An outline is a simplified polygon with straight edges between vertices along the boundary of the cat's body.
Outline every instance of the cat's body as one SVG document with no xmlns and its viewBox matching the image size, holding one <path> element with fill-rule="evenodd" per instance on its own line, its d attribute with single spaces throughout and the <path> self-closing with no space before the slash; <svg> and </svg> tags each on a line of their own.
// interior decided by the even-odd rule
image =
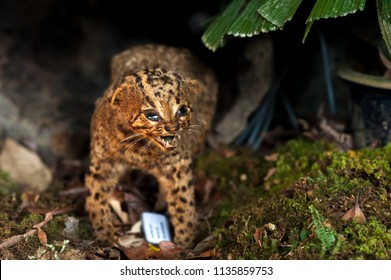
<svg viewBox="0 0 391 280">
<path fill-rule="evenodd" d="M 160 192 L 165 196 L 171 221 L 174 228 L 175 241 L 179 246 L 190 247 L 194 239 L 196 220 L 192 168 L 192 163 L 195 155 L 204 145 L 205 133 L 209 130 L 214 112 L 217 94 L 217 83 L 211 70 L 206 67 L 187 50 L 158 45 L 146 45 L 132 48 L 115 56 L 112 63 L 112 84 L 97 102 L 91 125 L 90 171 L 86 178 L 86 184 L 90 191 L 90 195 L 87 199 L 86 206 L 97 237 L 102 240 L 114 240 L 116 231 L 113 221 L 113 216 L 108 202 L 123 172 L 136 169 L 153 175 L 159 184 Z"/>
</svg>

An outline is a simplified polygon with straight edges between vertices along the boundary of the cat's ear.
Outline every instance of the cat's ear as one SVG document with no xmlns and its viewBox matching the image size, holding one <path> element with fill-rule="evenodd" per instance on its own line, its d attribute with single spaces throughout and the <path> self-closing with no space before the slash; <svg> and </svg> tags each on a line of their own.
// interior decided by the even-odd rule
<svg viewBox="0 0 391 280">
<path fill-rule="evenodd" d="M 121 94 L 120 88 L 115 88 L 113 87 L 109 89 L 109 94 L 107 96 L 107 100 L 110 105 L 119 105 L 120 101 Z"/>
<path fill-rule="evenodd" d="M 142 101 L 142 97 L 137 87 L 134 87 L 132 81 L 125 79 L 122 83 L 112 86 L 106 97 L 109 104 L 114 110 L 118 110 L 118 112 L 122 114 L 126 119 L 131 120 L 139 113 L 141 106 Z"/>
<path fill-rule="evenodd" d="M 185 83 L 186 95 L 190 98 L 192 99 L 201 93 L 201 86 L 199 82 L 199 81 L 191 79 L 187 79 Z"/>
<path fill-rule="evenodd" d="M 117 106 L 130 105 L 126 103 L 132 103 L 137 104 L 141 102 L 141 96 L 138 88 L 134 86 L 134 82 L 131 77 L 126 77 L 121 80 L 121 82 L 118 82 L 111 86 L 107 95 L 107 100 L 110 105 L 115 106 Z"/>
<path fill-rule="evenodd" d="M 128 97 L 126 96 L 129 94 L 130 88 L 126 83 L 121 83 L 123 84 L 115 84 L 109 89 L 109 93 L 107 95 L 107 100 L 109 104 L 114 106 L 119 105 L 125 101 Z"/>
</svg>

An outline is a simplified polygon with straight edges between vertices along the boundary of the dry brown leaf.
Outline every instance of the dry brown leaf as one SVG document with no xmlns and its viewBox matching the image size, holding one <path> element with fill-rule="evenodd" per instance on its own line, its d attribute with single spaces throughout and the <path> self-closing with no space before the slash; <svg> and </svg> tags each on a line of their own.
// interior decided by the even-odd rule
<svg viewBox="0 0 391 280">
<path fill-rule="evenodd" d="M 21 203 L 18 207 L 18 213 L 19 213 L 23 212 L 21 211 L 29 207 L 31 207 L 35 205 L 38 201 L 40 196 L 38 193 L 29 191 L 30 192 L 23 192 L 21 196 Z"/>
<path fill-rule="evenodd" d="M 97 248 L 90 248 L 90 252 L 87 253 L 87 259 L 92 260 L 120 260 L 121 258 L 121 253 L 119 249 L 117 248 L 110 248 L 101 247 Z"/>
<path fill-rule="evenodd" d="M 273 167 L 269 169 L 265 177 L 264 176 L 264 181 L 266 181 L 272 177 L 275 173 L 276 172 L 276 168 L 274 167 Z"/>
<path fill-rule="evenodd" d="M 38 237 L 41 245 L 44 246 L 47 244 L 47 236 L 45 232 L 40 228 L 37 228 L 38 231 L 37 234 Z"/>
<path fill-rule="evenodd" d="M 200 258 L 209 258 L 214 256 L 215 255 L 215 251 L 214 249 L 210 249 L 210 250 L 204 252 L 199 255 Z"/>
<path fill-rule="evenodd" d="M 139 259 L 167 259 L 165 260 L 174 259 L 178 259 L 181 257 L 182 249 L 177 246 L 173 243 L 168 241 L 163 241 L 159 243 L 159 248 L 151 245 L 144 240 L 140 240 L 140 241 L 127 248 L 126 248 L 120 244 L 117 244 L 118 248 L 126 255 L 128 259 L 136 260 Z"/>
<path fill-rule="evenodd" d="M 365 215 L 362 212 L 358 203 L 355 203 L 354 207 L 353 207 L 342 216 L 342 220 L 348 221 L 352 220 L 356 220 L 359 223 L 365 223 L 366 221 Z"/>
<path fill-rule="evenodd" d="M 342 220 L 349 221 L 354 219 L 355 220 L 359 223 L 363 223 L 367 221 L 366 220 L 365 216 L 361 210 L 359 204 L 359 196 L 357 193 L 355 204 L 353 208 L 352 208 L 348 211 L 342 216 Z"/>
<path fill-rule="evenodd" d="M 201 255 L 205 252 L 211 250 L 215 247 L 216 242 L 215 237 L 214 235 L 210 235 L 204 239 L 197 244 L 192 251 L 193 252 L 195 256 Z"/>
<path fill-rule="evenodd" d="M 23 203 L 34 204 L 38 201 L 40 196 L 39 193 L 33 192 L 23 192 L 21 196 L 21 199 Z"/>
<path fill-rule="evenodd" d="M 128 216 L 126 212 L 124 211 L 123 210 L 122 212 L 121 203 L 118 199 L 114 198 L 110 198 L 108 202 L 114 212 L 124 225 L 128 223 Z"/>
<path fill-rule="evenodd" d="M 261 241 L 263 234 L 263 228 L 261 227 L 262 228 L 257 228 L 254 234 L 253 235 L 256 242 L 260 248 L 262 248 L 262 244 Z"/>
<path fill-rule="evenodd" d="M 158 252 L 158 255 L 159 259 L 177 259 L 180 255 L 182 251 L 182 249 L 180 248 L 175 244 L 169 241 L 161 241 L 159 244 L 160 252 Z"/>
<path fill-rule="evenodd" d="M 214 189 L 215 185 L 214 181 L 210 179 L 207 179 L 204 185 L 204 194 L 202 199 L 202 203 L 206 203 L 209 202 L 212 191 Z"/>
<path fill-rule="evenodd" d="M 129 260 L 138 260 L 147 259 L 150 257 L 147 255 L 147 251 L 149 248 L 149 244 L 144 240 L 140 240 L 137 244 L 133 244 L 128 248 L 125 247 L 120 244 L 116 244 L 120 250 L 124 253 Z"/>
<path fill-rule="evenodd" d="M 52 218 L 57 208 L 55 208 L 55 209 L 47 213 L 46 213 L 44 221 L 34 225 L 33 228 L 26 233 L 22 235 L 17 235 L 10 238 L 1 243 L 0 244 L 0 249 L 7 248 L 11 247 L 25 240 L 25 237 L 34 235 L 36 232 L 40 230 L 40 228 L 47 224 Z"/>
<path fill-rule="evenodd" d="M 267 162 L 268 161 L 277 161 L 278 157 L 278 153 L 271 153 L 273 154 L 265 155 L 264 158 Z"/>
</svg>

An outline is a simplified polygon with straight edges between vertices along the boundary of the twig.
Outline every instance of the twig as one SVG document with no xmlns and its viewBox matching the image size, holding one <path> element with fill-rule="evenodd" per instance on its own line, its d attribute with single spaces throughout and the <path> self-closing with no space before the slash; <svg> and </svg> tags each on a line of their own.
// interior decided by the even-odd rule
<svg viewBox="0 0 391 280">
<path fill-rule="evenodd" d="M 21 242 L 27 237 L 36 234 L 37 230 L 38 229 L 32 229 L 27 232 L 27 233 L 19 235 L 13 236 L 0 244 L 0 250 L 3 249 L 12 247 Z"/>
<path fill-rule="evenodd" d="M 46 213 L 44 221 L 41 222 L 33 226 L 33 229 L 30 230 L 24 234 L 20 235 L 13 236 L 1 243 L 0 244 L 0 250 L 2 249 L 9 248 L 23 241 L 26 237 L 35 235 L 37 232 L 38 228 L 40 228 L 47 224 L 52 218 L 52 216 L 56 214 L 55 211 L 58 209 L 56 208 L 51 211 L 47 213 Z"/>
</svg>

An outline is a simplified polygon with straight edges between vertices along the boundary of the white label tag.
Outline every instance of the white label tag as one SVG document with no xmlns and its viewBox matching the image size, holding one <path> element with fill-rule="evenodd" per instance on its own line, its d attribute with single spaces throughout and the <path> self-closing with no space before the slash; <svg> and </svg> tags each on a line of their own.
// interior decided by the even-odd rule
<svg viewBox="0 0 391 280">
<path fill-rule="evenodd" d="M 143 230 L 145 237 L 146 241 L 153 244 L 157 244 L 162 241 L 171 241 L 169 228 L 167 219 L 164 215 L 148 212 L 143 212 L 141 217 Z"/>
</svg>

